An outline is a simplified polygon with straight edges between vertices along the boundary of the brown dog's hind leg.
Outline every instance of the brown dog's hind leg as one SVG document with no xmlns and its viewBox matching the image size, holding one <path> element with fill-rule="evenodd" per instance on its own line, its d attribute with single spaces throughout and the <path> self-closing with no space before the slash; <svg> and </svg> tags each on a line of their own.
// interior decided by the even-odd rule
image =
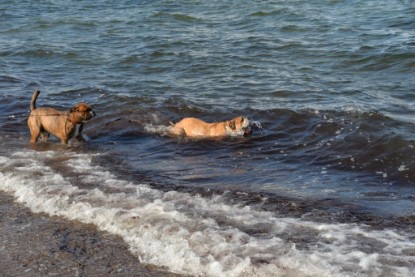
<svg viewBox="0 0 415 277">
<path fill-rule="evenodd" d="M 61 141 L 61 143 L 66 145 L 67 143 L 68 145 L 69 138 L 65 137 L 67 138 L 62 138 Z"/>
<path fill-rule="evenodd" d="M 40 132 L 41 138 L 43 142 L 47 142 L 48 139 L 50 134 L 45 130 L 41 130 Z"/>
<path fill-rule="evenodd" d="M 41 132 L 40 128 L 36 128 L 32 127 L 30 129 L 31 138 L 30 142 L 32 143 L 36 143 L 41 133 Z"/>
</svg>

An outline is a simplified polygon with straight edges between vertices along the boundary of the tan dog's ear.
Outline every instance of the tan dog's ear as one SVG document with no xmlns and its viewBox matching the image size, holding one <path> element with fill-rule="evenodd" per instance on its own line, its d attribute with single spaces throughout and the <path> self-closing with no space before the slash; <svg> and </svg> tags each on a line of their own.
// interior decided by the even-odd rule
<svg viewBox="0 0 415 277">
<path fill-rule="evenodd" d="M 237 129 L 236 128 L 235 123 L 235 121 L 233 120 L 229 122 L 229 127 L 233 130 Z"/>
</svg>

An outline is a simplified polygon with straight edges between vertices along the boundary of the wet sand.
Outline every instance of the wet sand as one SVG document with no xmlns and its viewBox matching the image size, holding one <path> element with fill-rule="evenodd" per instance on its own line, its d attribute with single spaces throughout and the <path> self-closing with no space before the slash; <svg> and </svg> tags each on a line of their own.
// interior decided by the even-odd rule
<svg viewBox="0 0 415 277">
<path fill-rule="evenodd" d="M 59 217 L 51 217 L 45 214 L 35 214 L 23 205 L 13 202 L 13 197 L 0 192 L 0 276 L 138 276 L 163 276 L 170 277 L 178 275 L 167 272 L 160 268 L 141 264 L 138 259 L 128 251 L 128 247 L 121 237 L 97 230 L 95 226 L 74 221 L 70 221 Z"/>
</svg>

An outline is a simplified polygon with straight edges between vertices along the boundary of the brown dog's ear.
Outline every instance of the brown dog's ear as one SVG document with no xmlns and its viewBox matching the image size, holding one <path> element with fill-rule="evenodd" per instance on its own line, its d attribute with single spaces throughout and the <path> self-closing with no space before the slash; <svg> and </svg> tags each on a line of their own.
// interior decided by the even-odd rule
<svg viewBox="0 0 415 277">
<path fill-rule="evenodd" d="M 229 123 L 229 127 L 233 130 L 237 129 L 236 128 L 235 123 L 235 121 L 230 121 Z"/>
</svg>

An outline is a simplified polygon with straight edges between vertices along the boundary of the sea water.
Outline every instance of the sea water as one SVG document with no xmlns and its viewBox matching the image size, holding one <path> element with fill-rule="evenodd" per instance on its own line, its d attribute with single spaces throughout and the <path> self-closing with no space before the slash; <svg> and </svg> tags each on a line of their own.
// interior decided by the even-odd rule
<svg viewBox="0 0 415 277">
<path fill-rule="evenodd" d="M 105 1 L 89 2 L 45 1 L 41 2 L 15 1 L 0 3 L 0 189 L 35 211 L 97 225 L 101 229 L 122 236 L 135 256 L 142 262 L 164 267 L 173 272 L 198 276 L 411 276 L 415 274 L 415 247 L 413 236 L 415 209 L 414 119 L 415 111 L 415 6 L 413 1 L 242 1 Z M 81 101 L 90 103 L 98 115 L 83 127 L 89 142 L 81 146 L 76 140 L 64 147 L 52 135 L 49 142 L 30 145 L 27 118 L 31 96 L 35 88 L 40 88 L 38 106 L 50 106 L 64 110 Z M 252 137 L 217 140 L 190 140 L 166 136 L 168 126 L 186 116 L 197 117 L 209 122 L 224 121 L 240 115 L 246 116 L 254 122 Z"/>
</svg>

